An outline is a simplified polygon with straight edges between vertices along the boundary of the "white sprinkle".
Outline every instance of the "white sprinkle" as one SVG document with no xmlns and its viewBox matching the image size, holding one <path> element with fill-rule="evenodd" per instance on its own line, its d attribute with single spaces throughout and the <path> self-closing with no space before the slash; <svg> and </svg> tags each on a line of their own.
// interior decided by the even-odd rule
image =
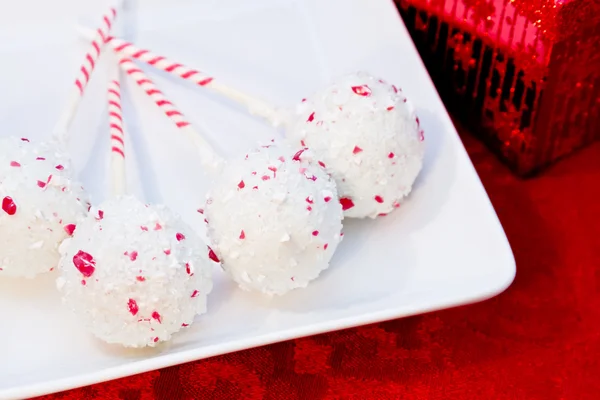
<svg viewBox="0 0 600 400">
<path fill-rule="evenodd" d="M 286 233 L 281 237 L 280 242 L 288 242 L 290 239 L 290 237 L 288 233 Z"/>
</svg>

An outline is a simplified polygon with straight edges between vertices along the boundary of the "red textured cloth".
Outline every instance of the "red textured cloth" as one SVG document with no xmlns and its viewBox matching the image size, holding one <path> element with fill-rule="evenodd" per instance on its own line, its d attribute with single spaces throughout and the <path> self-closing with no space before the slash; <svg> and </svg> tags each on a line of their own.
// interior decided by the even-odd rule
<svg viewBox="0 0 600 400">
<path fill-rule="evenodd" d="M 542 176 L 524 181 L 517 179 L 474 139 L 464 135 L 463 140 L 489 194 L 511 243 L 517 262 L 517 276 L 512 286 L 500 296 L 478 304 L 311 337 L 249 350 L 45 397 L 44 399 L 97 400 L 258 399 L 358 399 L 528 399 L 567 399 L 580 400 L 600 398 L 600 216 L 600 142 L 551 168 Z"/>
</svg>

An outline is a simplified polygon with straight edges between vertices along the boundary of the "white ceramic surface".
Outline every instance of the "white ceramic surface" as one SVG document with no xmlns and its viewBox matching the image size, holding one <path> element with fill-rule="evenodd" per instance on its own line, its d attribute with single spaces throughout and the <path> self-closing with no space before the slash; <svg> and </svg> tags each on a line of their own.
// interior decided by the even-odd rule
<svg viewBox="0 0 600 400">
<path fill-rule="evenodd" d="M 228 352 L 307 335 L 416 314 L 484 299 L 503 291 L 512 281 L 516 270 L 513 255 L 497 217 L 446 112 L 435 91 L 391 0 L 172 0 L 139 0 L 127 2 L 128 11 L 123 15 L 124 35 L 138 44 L 214 74 L 223 81 L 274 102 L 291 105 L 335 76 L 362 68 L 402 87 L 416 106 L 426 133 L 427 151 L 425 166 L 409 201 L 390 216 L 372 221 L 346 221 L 345 238 L 333 260 L 332 267 L 308 288 L 272 300 L 240 291 L 217 270 L 215 287 L 209 298 L 209 313 L 167 345 L 153 351 L 134 352 L 104 345 L 85 332 L 72 315 L 62 308 L 51 275 L 35 281 L 0 280 L 0 399 L 23 398 L 94 383 Z M 77 22 L 93 25 L 108 1 L 54 0 L 0 0 L 0 135 L 19 135 L 38 139 L 48 135 L 63 105 L 85 47 L 73 30 Z M 189 143 L 131 83 L 125 89 L 129 182 L 132 192 L 149 202 L 168 204 L 203 233 L 202 217 L 195 211 L 202 203 L 208 183 L 200 177 L 200 166 Z M 153 73 L 158 84 L 173 98 L 196 125 L 207 129 L 215 146 L 229 157 L 241 156 L 256 140 L 267 140 L 278 133 L 227 102 L 166 75 Z M 74 125 L 71 147 L 75 165 L 97 204 L 106 197 L 108 170 L 107 122 L 104 117 L 106 64 L 110 59 L 103 57 Z"/>
</svg>

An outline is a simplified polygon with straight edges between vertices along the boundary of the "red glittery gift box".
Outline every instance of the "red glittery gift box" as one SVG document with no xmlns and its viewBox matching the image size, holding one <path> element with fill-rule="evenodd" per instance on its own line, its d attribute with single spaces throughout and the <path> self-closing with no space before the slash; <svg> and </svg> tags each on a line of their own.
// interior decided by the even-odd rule
<svg viewBox="0 0 600 400">
<path fill-rule="evenodd" d="M 397 0 L 398 8 L 432 78 L 451 113 L 475 132 L 519 175 L 530 175 L 565 155 L 600 138 L 600 0 Z"/>
</svg>

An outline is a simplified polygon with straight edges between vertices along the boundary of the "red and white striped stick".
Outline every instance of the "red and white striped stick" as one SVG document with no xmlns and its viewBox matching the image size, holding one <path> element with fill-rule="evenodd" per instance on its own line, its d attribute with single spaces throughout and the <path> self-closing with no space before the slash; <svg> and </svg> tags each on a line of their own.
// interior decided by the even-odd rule
<svg viewBox="0 0 600 400">
<path fill-rule="evenodd" d="M 125 163 L 125 136 L 124 132 L 121 102 L 121 93 L 119 67 L 115 62 L 110 69 L 107 93 L 108 109 L 109 130 L 111 146 L 111 166 L 112 178 L 111 182 L 113 195 L 115 196 L 124 194 L 126 190 Z"/>
<path fill-rule="evenodd" d="M 222 84 L 209 75 L 154 53 L 148 50 L 138 48 L 134 44 L 112 36 L 105 38 L 115 51 L 123 57 L 127 57 L 139 60 L 152 66 L 158 69 L 169 73 L 200 86 L 207 88 L 240 104 L 246 108 L 250 114 L 259 116 L 265 119 L 273 125 L 277 126 L 286 121 L 287 117 L 285 113 L 279 110 L 263 101 Z M 79 31 L 86 37 L 92 37 L 93 31 L 83 27 L 79 27 Z"/>
<path fill-rule="evenodd" d="M 97 61 L 101 55 L 102 49 L 105 43 L 104 39 L 109 36 L 112 27 L 117 14 L 117 10 L 121 4 L 121 0 L 118 0 L 115 6 L 109 8 L 102 18 L 102 25 L 97 30 L 96 34 L 91 37 L 90 48 L 86 54 L 83 62 L 80 67 L 66 105 L 55 127 L 54 132 L 55 137 L 60 140 L 65 140 L 70 126 L 73 120 Z"/>
<path fill-rule="evenodd" d="M 188 135 L 196 146 L 200 154 L 200 159 L 203 164 L 209 171 L 214 172 L 218 170 L 222 163 L 222 158 L 218 156 L 210 145 L 199 132 L 198 133 L 185 117 L 144 72 L 129 58 L 121 58 L 119 62 L 121 67 L 126 73 L 154 102 L 173 122 L 181 131 Z"/>
</svg>

